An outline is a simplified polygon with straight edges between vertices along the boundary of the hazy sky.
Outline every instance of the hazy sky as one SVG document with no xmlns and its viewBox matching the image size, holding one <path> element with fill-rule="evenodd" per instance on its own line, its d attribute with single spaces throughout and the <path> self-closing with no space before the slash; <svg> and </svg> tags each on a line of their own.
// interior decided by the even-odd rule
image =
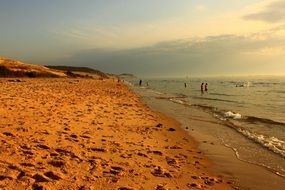
<svg viewBox="0 0 285 190">
<path fill-rule="evenodd" d="M 129 72 L 144 76 L 230 75 L 235 74 L 285 74 L 285 0 L 99 0 L 0 0 L 0 56 L 8 57 L 21 60 L 30 63 L 87 66 L 114 73 Z"/>
</svg>

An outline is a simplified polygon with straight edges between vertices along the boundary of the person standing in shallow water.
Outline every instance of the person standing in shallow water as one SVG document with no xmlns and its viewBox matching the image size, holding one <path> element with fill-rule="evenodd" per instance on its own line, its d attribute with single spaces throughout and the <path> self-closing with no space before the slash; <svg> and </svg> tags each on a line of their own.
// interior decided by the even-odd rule
<svg viewBox="0 0 285 190">
<path fill-rule="evenodd" d="M 205 90 L 207 93 L 208 89 L 208 84 L 206 82 L 205 86 Z"/>
<path fill-rule="evenodd" d="M 201 86 L 201 92 L 205 91 L 204 90 L 204 83 L 202 83 Z"/>
<path fill-rule="evenodd" d="M 185 89 L 187 86 L 187 84 L 185 82 L 184 85 Z"/>
<path fill-rule="evenodd" d="M 142 84 L 142 80 L 139 81 L 139 86 L 143 85 Z"/>
</svg>

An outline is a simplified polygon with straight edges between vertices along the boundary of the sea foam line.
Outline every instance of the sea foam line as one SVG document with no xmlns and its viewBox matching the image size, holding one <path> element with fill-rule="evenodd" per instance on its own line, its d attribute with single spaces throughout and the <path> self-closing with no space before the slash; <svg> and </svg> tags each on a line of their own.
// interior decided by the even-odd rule
<svg viewBox="0 0 285 190">
<path fill-rule="evenodd" d="M 285 175 L 280 173 L 269 166 L 268 166 L 264 164 L 254 162 L 247 160 L 241 158 L 239 153 L 237 149 L 225 143 L 223 139 L 221 138 L 219 138 L 224 146 L 228 148 L 229 148 L 234 151 L 235 155 L 236 158 L 241 161 L 247 163 L 252 164 L 254 165 L 263 167 L 269 171 L 281 177 L 285 178 Z"/>
</svg>

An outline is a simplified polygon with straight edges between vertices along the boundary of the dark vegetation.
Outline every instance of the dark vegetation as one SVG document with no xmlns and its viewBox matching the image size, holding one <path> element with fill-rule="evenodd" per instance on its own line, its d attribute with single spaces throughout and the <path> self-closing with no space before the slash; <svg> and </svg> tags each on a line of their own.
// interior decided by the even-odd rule
<svg viewBox="0 0 285 190">
<path fill-rule="evenodd" d="M 66 77 L 75 78 L 94 78 L 92 76 L 85 74 L 87 75 L 78 74 L 74 73 L 71 71 L 65 71 L 64 73 L 68 76 Z"/>
<path fill-rule="evenodd" d="M 61 70 L 66 72 L 64 73 L 67 74 L 69 76 L 73 76 L 78 75 L 72 72 L 83 72 L 93 74 L 95 74 L 103 78 L 108 78 L 108 76 L 104 73 L 98 70 L 93 69 L 86 67 L 81 67 L 65 66 L 54 66 L 46 65 L 48 66 L 44 66 L 51 69 Z"/>
<path fill-rule="evenodd" d="M 118 76 L 120 77 L 125 77 L 132 78 L 136 78 L 136 76 L 132 74 L 128 73 L 123 73 Z"/>
<path fill-rule="evenodd" d="M 31 72 L 17 71 L 12 71 L 7 68 L 4 66 L 0 65 L 0 77 L 27 77 L 31 78 L 46 77 L 58 77 L 57 75 L 50 73 L 43 73 L 35 72 L 29 71 Z"/>
</svg>

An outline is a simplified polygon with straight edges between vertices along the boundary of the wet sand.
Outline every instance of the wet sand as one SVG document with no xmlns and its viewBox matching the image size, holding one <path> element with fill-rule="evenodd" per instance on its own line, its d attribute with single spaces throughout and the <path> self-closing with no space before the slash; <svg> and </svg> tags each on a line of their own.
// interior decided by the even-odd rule
<svg viewBox="0 0 285 190">
<path fill-rule="evenodd" d="M 185 129 L 197 143 L 199 148 L 210 161 L 212 165 L 209 169 L 213 172 L 220 175 L 231 182 L 233 187 L 237 189 L 246 190 L 250 189 L 253 190 L 267 190 L 269 189 L 280 190 L 284 189 L 285 183 L 285 178 L 259 165 L 247 162 L 231 148 L 226 146 L 221 142 L 221 138 L 228 139 L 232 141 L 238 140 L 241 144 L 245 144 L 248 146 L 260 146 L 259 144 L 253 143 L 248 139 L 228 127 L 224 126 L 222 122 L 216 118 L 210 113 L 205 112 L 204 110 L 189 106 L 180 105 L 167 100 L 166 98 L 156 98 L 158 96 L 144 89 L 135 88 L 138 93 L 141 94 L 143 100 L 153 109 L 161 112 L 172 117 L 181 122 L 181 127 Z M 284 164 L 284 160 L 281 160 L 280 165 Z"/>
<path fill-rule="evenodd" d="M 113 80 L 71 79 L 26 79 L 16 80 L 0 79 L 0 189 L 107 189 L 118 189 L 122 190 L 141 189 L 232 189 L 225 180 L 220 177 L 213 175 L 209 172 L 209 162 L 197 148 L 189 135 L 181 128 L 178 122 L 161 114 L 154 112 L 144 105 L 139 98 L 124 85 Z"/>
</svg>

